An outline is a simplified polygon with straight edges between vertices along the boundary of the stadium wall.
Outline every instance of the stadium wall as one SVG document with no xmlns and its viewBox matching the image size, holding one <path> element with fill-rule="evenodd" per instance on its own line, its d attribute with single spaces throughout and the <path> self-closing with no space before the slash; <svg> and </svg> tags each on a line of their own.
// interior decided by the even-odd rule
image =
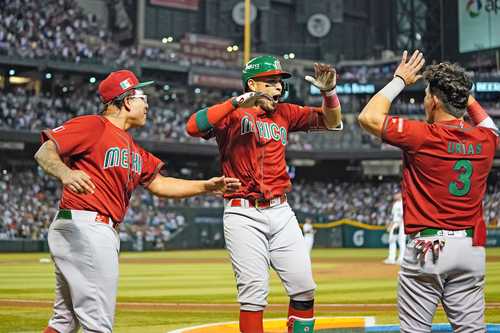
<svg viewBox="0 0 500 333">
<path fill-rule="evenodd" d="M 212 216 L 200 216 L 198 223 L 191 223 L 175 234 L 173 238 L 164 244 L 134 239 L 120 242 L 121 252 L 136 251 L 148 251 L 190 249 L 211 249 L 224 248 L 223 226 L 219 219 Z M 315 247 L 322 248 L 383 248 L 388 246 L 388 236 L 384 227 L 369 225 L 349 220 L 342 220 L 314 225 L 317 231 L 315 237 Z M 47 241 L 41 240 L 0 240 L 0 252 L 49 252 Z M 500 247 L 500 228 L 488 228 L 487 247 Z"/>
</svg>

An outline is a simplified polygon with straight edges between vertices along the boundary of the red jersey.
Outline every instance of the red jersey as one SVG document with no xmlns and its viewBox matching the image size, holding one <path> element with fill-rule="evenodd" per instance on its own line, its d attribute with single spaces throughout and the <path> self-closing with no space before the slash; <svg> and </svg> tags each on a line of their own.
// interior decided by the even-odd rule
<svg viewBox="0 0 500 333">
<path fill-rule="evenodd" d="M 291 189 L 291 184 L 286 165 L 285 155 L 288 133 L 296 131 L 306 131 L 314 129 L 326 129 L 324 116 L 320 108 L 305 107 L 286 103 L 279 103 L 273 113 L 269 115 L 259 107 L 247 108 L 238 108 L 230 113 L 214 126 L 213 134 L 216 138 L 219 148 L 223 175 L 238 178 L 242 184 L 241 188 L 235 193 L 225 195 L 226 198 L 262 198 L 269 199 L 283 194 Z"/>
<path fill-rule="evenodd" d="M 42 143 L 50 139 L 55 143 L 59 154 L 65 163 L 72 169 L 77 169 L 85 172 L 91 179 L 96 188 L 94 194 L 77 194 L 64 187 L 60 203 L 60 208 L 92 211 L 111 217 L 114 222 L 121 222 L 126 212 L 132 192 L 139 184 L 147 187 L 156 176 L 165 163 L 136 144 L 129 133 L 115 126 L 105 117 L 94 115 L 73 118 L 61 126 L 51 130 L 47 129 L 42 132 Z"/>
<path fill-rule="evenodd" d="M 484 246 L 486 239 L 486 229 L 483 217 L 483 199 L 486 189 L 487 177 L 491 169 L 498 140 L 497 135 L 490 129 L 483 127 L 473 127 L 461 120 L 444 121 L 431 124 L 422 121 L 412 120 L 391 116 L 387 116 L 384 123 L 383 140 L 392 145 L 399 147 L 403 150 L 403 175 L 402 186 L 405 233 L 410 234 L 429 228 L 452 230 L 459 230 L 474 228 L 474 245 Z"/>
</svg>

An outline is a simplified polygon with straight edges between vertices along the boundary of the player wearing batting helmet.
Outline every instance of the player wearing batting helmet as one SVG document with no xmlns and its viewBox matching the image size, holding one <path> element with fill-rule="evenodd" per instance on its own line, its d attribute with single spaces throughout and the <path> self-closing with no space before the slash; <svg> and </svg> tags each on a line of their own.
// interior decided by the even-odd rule
<svg viewBox="0 0 500 333">
<path fill-rule="evenodd" d="M 249 61 L 241 73 L 245 93 L 222 103 L 197 111 L 188 120 L 187 131 L 191 136 L 215 137 L 217 141 L 224 175 L 239 178 L 243 185 L 237 192 L 225 195 L 224 224 L 224 234 L 237 282 L 238 300 L 240 304 L 240 332 L 245 333 L 263 333 L 263 311 L 266 306 L 269 289 L 269 265 L 277 272 L 290 298 L 288 317 L 289 332 L 312 332 L 314 325 L 314 291 L 316 286 L 313 280 L 309 253 L 294 213 L 288 204 L 286 194 L 292 188 L 286 167 L 285 153 L 289 132 L 300 131 L 342 129 L 340 104 L 335 91 L 336 79 L 335 70 L 329 65 L 315 64 L 315 76 L 305 78 L 321 90 L 323 97 L 323 107 L 301 106 L 282 102 L 287 93 L 286 81 L 291 75 L 283 70 L 279 60 L 272 56 L 260 56 Z"/>
<path fill-rule="evenodd" d="M 118 279 L 119 238 L 116 229 L 124 218 L 132 192 L 140 184 L 156 196 L 180 198 L 206 193 L 232 192 L 239 188 L 239 180 L 232 178 L 218 177 L 203 181 L 193 181 L 165 177 L 159 174 L 164 165 L 159 159 L 139 146 L 126 130 L 145 125 L 149 109 L 147 95 L 140 89 L 154 82 L 140 83 L 132 71 L 122 70 L 111 73 L 99 86 L 99 93 L 104 106 L 103 114 L 77 117 L 52 130 L 47 129 L 42 132 L 42 145 L 34 157 L 44 171 L 60 180 L 64 187 L 57 214 L 49 229 L 48 240 L 51 255 L 55 265 L 56 291 L 53 314 L 45 333 L 76 332 L 81 325 L 84 332 L 111 333 L 113 327 Z"/>
<path fill-rule="evenodd" d="M 424 98 L 425 121 L 407 119 L 389 115 L 391 103 L 404 88 L 416 82 L 422 75 L 418 74 L 425 62 L 421 52 L 415 51 L 409 60 L 405 51 L 392 81 L 374 96 L 365 107 L 359 117 L 359 122 L 364 129 L 388 143 L 401 148 L 403 152 L 403 178 L 402 185 L 404 221 L 405 232 L 411 237 L 402 261 L 399 276 L 398 303 L 401 333 L 430 332 L 433 318 L 437 306 L 440 301 L 455 332 L 486 332 L 484 320 L 484 294 L 486 229 L 483 214 L 482 202 L 485 194 L 487 177 L 491 169 L 498 140 L 498 130 L 492 120 L 470 94 L 472 82 L 463 68 L 455 64 L 443 63 L 430 66 L 422 73 L 427 85 Z M 463 118 L 467 111 L 474 125 L 469 125 Z"/>
</svg>

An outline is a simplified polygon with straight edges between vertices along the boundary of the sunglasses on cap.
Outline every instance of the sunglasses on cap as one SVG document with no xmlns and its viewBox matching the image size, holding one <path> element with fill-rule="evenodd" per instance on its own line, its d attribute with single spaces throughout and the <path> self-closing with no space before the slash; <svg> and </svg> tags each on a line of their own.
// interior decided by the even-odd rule
<svg viewBox="0 0 500 333">
<path fill-rule="evenodd" d="M 132 94 L 131 94 L 126 97 L 131 98 L 138 98 L 142 99 L 147 105 L 147 95 L 141 90 L 133 90 Z"/>
</svg>

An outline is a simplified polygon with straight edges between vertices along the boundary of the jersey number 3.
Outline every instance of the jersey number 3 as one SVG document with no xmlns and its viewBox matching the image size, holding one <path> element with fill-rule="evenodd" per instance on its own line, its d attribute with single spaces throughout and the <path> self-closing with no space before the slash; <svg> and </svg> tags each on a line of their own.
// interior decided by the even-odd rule
<svg viewBox="0 0 500 333">
<path fill-rule="evenodd" d="M 452 195 L 461 197 L 469 193 L 471 186 L 471 181 L 470 179 L 472 175 L 473 169 L 471 161 L 463 159 L 464 160 L 459 160 L 454 164 L 453 169 L 459 173 L 458 180 L 459 182 L 452 181 L 449 185 L 448 190 Z"/>
</svg>

